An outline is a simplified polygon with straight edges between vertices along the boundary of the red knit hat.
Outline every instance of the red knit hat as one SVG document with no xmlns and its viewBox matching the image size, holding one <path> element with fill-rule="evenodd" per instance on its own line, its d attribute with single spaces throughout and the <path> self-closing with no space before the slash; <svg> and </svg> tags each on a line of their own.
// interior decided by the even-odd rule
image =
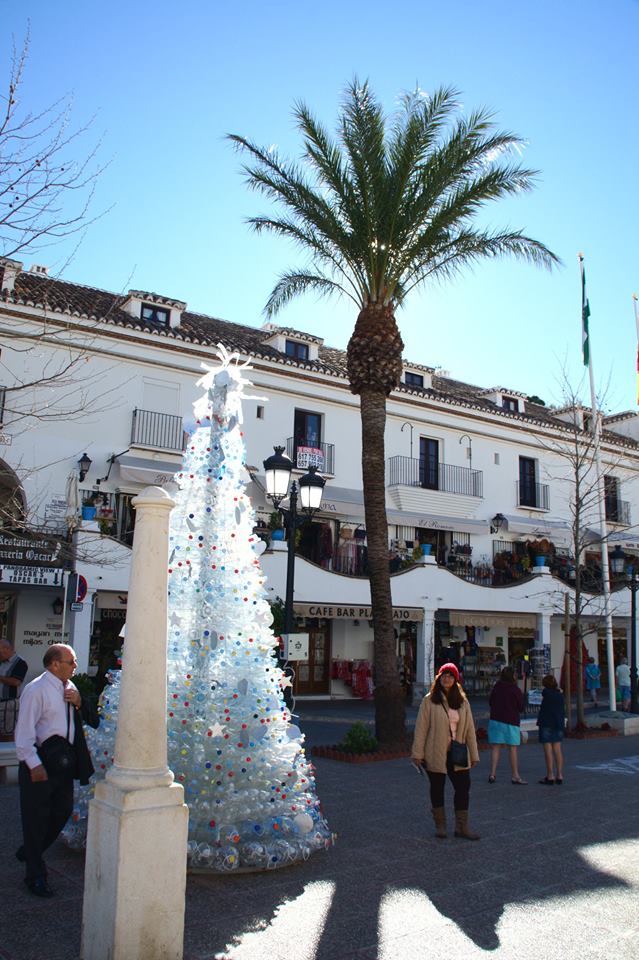
<svg viewBox="0 0 639 960">
<path fill-rule="evenodd" d="M 448 672 L 452 674 L 457 682 L 459 683 L 460 679 L 459 671 L 456 665 L 452 661 L 444 664 L 440 667 L 438 672 L 437 677 L 440 677 L 443 673 Z"/>
</svg>

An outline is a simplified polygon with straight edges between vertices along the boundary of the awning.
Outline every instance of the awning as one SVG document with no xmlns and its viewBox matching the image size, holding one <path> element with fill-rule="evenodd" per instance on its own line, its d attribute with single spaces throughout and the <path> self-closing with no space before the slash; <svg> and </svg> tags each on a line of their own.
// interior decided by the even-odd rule
<svg viewBox="0 0 639 960">
<path fill-rule="evenodd" d="M 532 518 L 504 515 L 507 522 L 507 530 L 511 533 L 518 533 L 537 538 L 545 537 L 564 542 L 569 542 L 572 534 L 570 522 L 564 521 L 556 521 L 543 518 Z"/>
<path fill-rule="evenodd" d="M 97 609 L 120 609 L 125 613 L 127 606 L 127 592 L 105 591 L 97 591 L 96 598 L 96 605 Z"/>
<path fill-rule="evenodd" d="M 620 546 L 623 548 L 633 550 L 639 550 L 639 537 L 622 532 L 616 532 L 608 535 L 608 542 L 610 542 Z"/>
<path fill-rule="evenodd" d="M 180 470 L 182 465 L 181 460 L 170 461 L 164 460 L 153 460 L 122 454 L 116 461 L 119 467 L 122 480 L 137 483 L 157 485 L 161 485 L 172 480 L 176 472 Z"/>
<path fill-rule="evenodd" d="M 464 627 L 471 627 L 518 628 L 537 629 L 536 614 L 488 613 L 477 611 L 451 611 L 449 615 L 449 622 L 451 626 Z"/>
<path fill-rule="evenodd" d="M 422 528 L 432 530 L 441 530 L 479 534 L 489 533 L 489 521 L 469 518 L 428 515 L 400 512 L 391 509 L 387 513 L 389 523 L 405 526 Z"/>
</svg>

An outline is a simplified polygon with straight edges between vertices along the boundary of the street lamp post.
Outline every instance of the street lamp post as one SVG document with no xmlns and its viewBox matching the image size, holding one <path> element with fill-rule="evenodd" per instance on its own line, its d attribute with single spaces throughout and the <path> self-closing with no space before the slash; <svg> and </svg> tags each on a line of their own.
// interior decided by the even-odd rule
<svg viewBox="0 0 639 960">
<path fill-rule="evenodd" d="M 295 570 L 295 533 L 298 527 L 312 517 L 319 508 L 326 479 L 317 474 L 317 467 L 310 467 L 308 473 L 292 483 L 289 494 L 289 486 L 293 465 L 291 459 L 284 454 L 284 446 L 274 446 L 274 454 L 264 461 L 267 496 L 282 515 L 287 535 L 287 568 L 285 602 L 285 630 L 287 641 L 292 631 L 293 623 L 294 582 Z M 289 501 L 289 509 L 283 509 L 280 504 L 288 495 Z M 302 507 L 303 515 L 298 515 L 298 497 Z"/>
<path fill-rule="evenodd" d="M 630 673 L 631 685 L 631 704 L 630 708 L 631 712 L 635 714 L 639 712 L 638 708 L 637 669 L 637 647 L 636 596 L 639 585 L 636 572 L 633 570 L 628 576 L 628 586 L 631 592 L 631 669 Z"/>
</svg>

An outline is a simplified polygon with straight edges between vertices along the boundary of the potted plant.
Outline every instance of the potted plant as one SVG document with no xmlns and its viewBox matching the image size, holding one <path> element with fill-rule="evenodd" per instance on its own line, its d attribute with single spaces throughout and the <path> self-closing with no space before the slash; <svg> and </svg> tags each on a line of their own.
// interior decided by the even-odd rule
<svg viewBox="0 0 639 960">
<path fill-rule="evenodd" d="M 82 502 L 82 520 L 94 520 L 97 514 L 96 499 L 96 493 L 91 493 L 84 496 Z"/>
<path fill-rule="evenodd" d="M 281 524 L 281 516 L 278 510 L 273 510 L 270 515 L 268 528 L 270 532 L 271 540 L 285 540 L 285 532 Z"/>
</svg>

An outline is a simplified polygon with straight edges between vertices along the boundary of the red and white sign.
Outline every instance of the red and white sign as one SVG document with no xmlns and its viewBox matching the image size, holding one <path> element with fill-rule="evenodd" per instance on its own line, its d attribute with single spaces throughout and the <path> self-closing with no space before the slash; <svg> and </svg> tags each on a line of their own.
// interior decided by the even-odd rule
<svg viewBox="0 0 639 960">
<path fill-rule="evenodd" d="M 323 451 L 319 448 L 304 446 L 297 446 L 297 467 L 300 469 L 308 469 L 315 466 L 318 470 L 323 470 L 324 466 L 324 456 Z"/>
</svg>

